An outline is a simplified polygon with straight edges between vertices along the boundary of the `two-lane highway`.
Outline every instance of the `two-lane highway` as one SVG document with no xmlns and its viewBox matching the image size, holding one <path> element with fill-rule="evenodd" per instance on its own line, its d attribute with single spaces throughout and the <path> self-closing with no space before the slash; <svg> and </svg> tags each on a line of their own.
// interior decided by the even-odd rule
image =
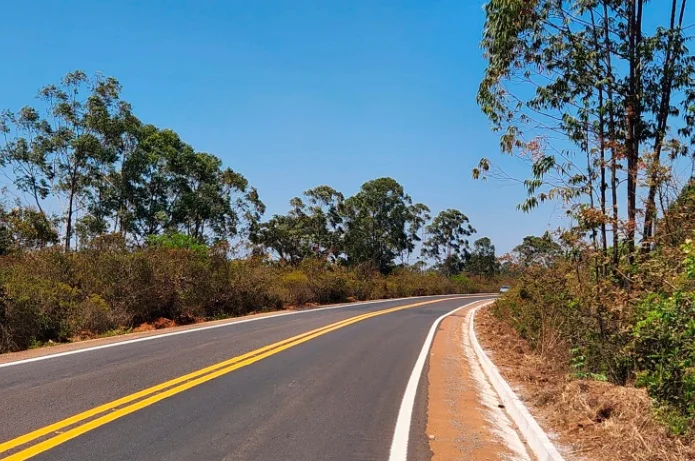
<svg viewBox="0 0 695 461">
<path fill-rule="evenodd" d="M 84 349 L 77 353 L 0 366 L 0 459 L 98 460 L 388 460 L 405 388 L 435 319 L 461 306 L 491 297 L 487 296 L 449 296 L 362 303 L 201 328 L 144 341 L 127 341 L 106 348 Z M 424 392 L 421 384 L 410 429 L 409 459 L 427 459 L 429 455 L 424 429 Z"/>
</svg>

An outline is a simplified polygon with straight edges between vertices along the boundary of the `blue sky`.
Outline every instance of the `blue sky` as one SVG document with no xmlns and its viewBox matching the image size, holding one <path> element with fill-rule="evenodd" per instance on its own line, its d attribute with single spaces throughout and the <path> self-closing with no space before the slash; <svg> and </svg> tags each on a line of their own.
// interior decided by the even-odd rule
<svg viewBox="0 0 695 461">
<path fill-rule="evenodd" d="M 37 90 L 75 68 L 117 77 L 124 87 L 123 95 L 143 121 L 173 129 L 198 150 L 216 154 L 258 188 L 269 214 L 286 212 L 289 199 L 316 185 L 329 184 L 349 196 L 366 180 L 388 175 L 401 182 L 414 200 L 427 204 L 434 212 L 455 207 L 468 215 L 479 236 L 489 236 L 502 254 L 517 244 L 525 236 L 558 227 L 563 211 L 550 204 L 529 215 L 516 211 L 516 204 L 523 199 L 524 190 L 516 184 L 473 181 L 470 171 L 483 156 L 502 162 L 506 169 L 523 176 L 521 166 L 499 155 L 498 140 L 475 103 L 475 93 L 485 65 L 478 45 L 484 20 L 481 0 L 351 1 L 231 1 L 178 0 L 120 1 L 37 0 L 7 4 L 0 19 L 0 42 L 4 43 L 0 71 L 0 108 L 17 109 L 32 102 Z"/>
</svg>

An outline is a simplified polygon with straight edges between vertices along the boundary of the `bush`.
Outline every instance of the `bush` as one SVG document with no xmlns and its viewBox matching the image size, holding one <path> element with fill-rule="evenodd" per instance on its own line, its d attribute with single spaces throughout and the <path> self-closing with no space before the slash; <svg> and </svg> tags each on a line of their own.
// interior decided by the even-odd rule
<svg viewBox="0 0 695 461">
<path fill-rule="evenodd" d="M 639 319 L 634 329 L 635 341 L 635 351 L 639 370 L 637 383 L 646 387 L 650 395 L 677 409 L 684 415 L 690 417 L 695 416 L 695 293 L 677 293 L 672 296 L 652 295 L 640 306 Z"/>
<path fill-rule="evenodd" d="M 175 234 L 150 240 L 147 248 L 131 249 L 120 235 L 113 234 L 95 238 L 85 248 L 67 254 L 57 249 L 16 252 L 0 257 L 0 351 L 18 350 L 49 341 L 67 341 L 73 338 L 105 334 L 117 329 L 124 330 L 144 322 L 152 322 L 161 317 L 185 324 L 199 318 L 219 318 L 313 303 L 330 303 L 371 299 L 468 292 L 475 291 L 475 283 L 462 276 L 450 279 L 433 272 L 422 272 L 404 267 L 385 277 L 369 266 L 346 267 L 319 260 L 306 259 L 298 267 L 280 266 L 255 257 L 230 260 L 223 248 L 210 248 L 184 236 Z"/>
<path fill-rule="evenodd" d="M 671 295 L 659 294 L 650 294 L 640 305 L 637 312 L 637 321 L 634 329 L 636 362 L 638 367 L 637 383 L 646 387 L 650 395 L 687 418 L 691 419 L 695 417 L 695 291 L 683 291 L 679 289 Z M 682 288 L 695 278 L 695 247 L 689 239 L 682 247 L 684 255 Z"/>
<path fill-rule="evenodd" d="M 649 394 L 657 403 L 659 417 L 677 433 L 682 433 L 695 422 L 695 244 L 689 239 L 679 248 L 660 247 L 637 265 L 631 267 L 629 291 L 619 282 L 609 277 L 600 277 L 592 258 L 579 253 L 567 258 L 557 258 L 549 268 L 535 266 L 524 268 L 516 285 L 496 302 L 492 311 L 498 318 L 512 325 L 533 348 L 575 377 L 608 380 L 618 384 L 634 383 L 646 387 Z"/>
</svg>

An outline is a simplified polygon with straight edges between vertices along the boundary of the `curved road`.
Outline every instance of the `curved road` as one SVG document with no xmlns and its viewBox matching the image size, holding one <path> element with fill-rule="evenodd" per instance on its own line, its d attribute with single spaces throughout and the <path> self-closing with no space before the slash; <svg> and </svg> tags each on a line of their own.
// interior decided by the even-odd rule
<svg viewBox="0 0 695 461">
<path fill-rule="evenodd" d="M 488 296 L 467 296 L 455 299 L 449 296 L 354 304 L 287 315 L 271 316 L 245 322 L 232 322 L 216 328 L 198 328 L 184 334 L 166 335 L 142 342 L 122 342 L 116 346 L 34 361 L 0 366 L 0 459 L 75 460 L 388 460 L 396 421 L 406 385 L 432 324 L 437 318 L 465 304 L 492 298 Z M 426 401 L 425 373 L 418 389 L 408 445 L 409 459 L 429 459 L 430 455 L 424 430 Z"/>
</svg>

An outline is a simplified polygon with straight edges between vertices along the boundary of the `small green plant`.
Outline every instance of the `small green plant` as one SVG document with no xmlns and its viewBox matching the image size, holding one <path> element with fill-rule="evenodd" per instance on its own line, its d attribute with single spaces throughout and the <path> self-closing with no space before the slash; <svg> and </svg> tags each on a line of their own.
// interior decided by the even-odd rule
<svg viewBox="0 0 695 461">
<path fill-rule="evenodd" d="M 206 245 L 201 243 L 193 237 L 180 233 L 172 233 L 174 234 L 153 235 L 149 236 L 147 240 L 149 246 L 157 248 L 170 249 L 181 249 L 190 250 L 201 256 L 206 256 L 209 252 L 209 247 Z"/>
<path fill-rule="evenodd" d="M 689 435 L 691 431 L 692 421 L 689 417 L 685 416 L 673 408 L 667 405 L 663 405 L 655 408 L 654 412 L 656 419 L 662 423 L 668 429 L 671 434 L 679 436 L 685 436 Z"/>
<path fill-rule="evenodd" d="M 586 370 L 586 357 L 581 348 L 572 348 L 570 351 L 570 367 L 573 371 L 572 375 L 578 379 L 606 382 L 609 379 L 604 374 L 588 372 Z"/>
</svg>

